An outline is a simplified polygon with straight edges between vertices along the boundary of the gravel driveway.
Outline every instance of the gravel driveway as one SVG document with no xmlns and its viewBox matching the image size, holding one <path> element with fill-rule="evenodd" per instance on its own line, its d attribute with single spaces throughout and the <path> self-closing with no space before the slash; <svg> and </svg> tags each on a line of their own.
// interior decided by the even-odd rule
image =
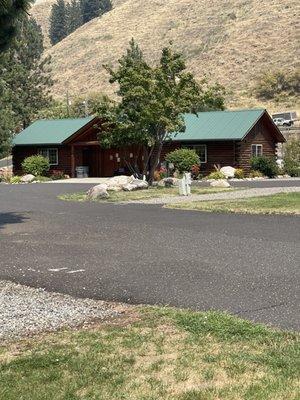
<svg viewBox="0 0 300 400">
<path fill-rule="evenodd" d="M 10 339 L 23 337 L 35 333 L 47 331 L 53 331 L 65 327 L 72 327 L 87 323 L 93 320 L 103 320 L 109 318 L 116 317 L 121 314 L 121 307 L 105 302 L 86 299 L 76 299 L 71 296 L 47 292 L 42 289 L 35 289 L 5 281 L 0 281 L 0 342 L 5 339 Z"/>
<path fill-rule="evenodd" d="M 188 202 L 214 200 L 221 200 L 240 199 L 252 197 L 258 197 L 277 194 L 281 193 L 300 192 L 300 187 L 297 186 L 293 187 L 279 187 L 259 188 L 255 188 L 243 190 L 238 190 L 231 192 L 226 192 L 197 195 L 192 195 L 187 197 L 183 196 L 174 196 L 159 198 L 155 198 L 144 200 L 135 200 L 128 202 L 121 202 L 124 204 L 136 203 L 145 204 L 172 204 L 182 202 Z"/>
</svg>

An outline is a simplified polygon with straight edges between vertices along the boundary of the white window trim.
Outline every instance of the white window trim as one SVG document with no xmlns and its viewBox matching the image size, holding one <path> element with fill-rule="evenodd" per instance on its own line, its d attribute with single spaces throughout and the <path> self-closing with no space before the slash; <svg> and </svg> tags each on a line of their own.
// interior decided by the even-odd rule
<svg viewBox="0 0 300 400">
<path fill-rule="evenodd" d="M 256 157 L 264 155 L 263 154 L 263 145 L 261 144 L 257 144 L 253 143 L 251 146 L 251 151 L 252 157 Z M 261 153 L 262 154 L 258 155 L 257 149 L 260 148 L 261 148 Z M 253 146 L 255 146 L 255 155 L 253 155 Z"/>
<path fill-rule="evenodd" d="M 200 164 L 206 164 L 207 162 L 207 145 L 205 144 L 198 144 L 194 145 L 185 145 L 184 148 L 187 148 L 196 150 L 197 147 L 204 147 L 205 149 L 205 161 L 201 161 L 200 159 Z"/>
<path fill-rule="evenodd" d="M 49 164 L 51 166 L 57 166 L 59 164 L 58 155 L 58 149 L 56 148 L 41 148 L 38 150 L 38 154 L 43 155 L 42 153 L 43 151 L 47 152 L 48 156 Z M 56 161 L 58 162 L 54 163 L 50 163 L 49 154 L 50 149 L 52 151 L 54 150 L 56 153 Z"/>
</svg>

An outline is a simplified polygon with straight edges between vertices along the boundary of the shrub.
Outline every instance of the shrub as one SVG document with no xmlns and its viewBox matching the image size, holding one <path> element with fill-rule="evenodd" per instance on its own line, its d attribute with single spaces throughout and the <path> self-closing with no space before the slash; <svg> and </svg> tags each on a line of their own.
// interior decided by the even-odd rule
<svg viewBox="0 0 300 400">
<path fill-rule="evenodd" d="M 252 170 L 251 172 L 250 170 L 249 177 L 252 178 L 260 178 L 264 176 L 261 172 L 256 170 Z"/>
<path fill-rule="evenodd" d="M 299 177 L 300 175 L 300 140 L 295 139 L 290 142 L 286 144 L 285 148 L 284 161 L 284 166 L 285 172 L 289 175 L 293 177 Z"/>
<path fill-rule="evenodd" d="M 165 167 L 161 167 L 160 169 L 155 171 L 154 174 L 154 179 L 155 181 L 159 181 L 167 177 L 167 169 Z"/>
<path fill-rule="evenodd" d="M 12 184 L 16 184 L 21 182 L 21 176 L 16 176 L 18 175 L 11 177 L 10 182 Z"/>
<path fill-rule="evenodd" d="M 8 168 L 4 167 L 5 168 L 0 168 L 0 182 L 5 182 L 9 183 L 11 178 L 12 178 L 12 170 Z"/>
<path fill-rule="evenodd" d="M 36 156 L 32 156 L 28 157 L 23 161 L 22 165 L 22 169 L 23 169 L 25 173 L 30 174 L 37 176 L 42 176 L 46 174 L 49 170 L 50 169 L 49 160 L 43 156 L 37 155 Z"/>
<path fill-rule="evenodd" d="M 53 180 L 57 180 L 64 179 L 65 177 L 64 171 L 60 170 L 53 170 L 51 174 L 51 179 Z"/>
<path fill-rule="evenodd" d="M 264 175 L 270 178 L 272 178 L 278 175 L 278 166 L 277 166 L 275 158 L 271 158 L 264 156 L 259 156 L 257 157 L 253 157 L 251 160 L 251 166 L 253 170 L 259 171 Z"/>
<path fill-rule="evenodd" d="M 192 177 L 194 179 L 198 179 L 198 178 L 200 174 L 200 165 L 196 164 L 194 165 L 193 165 L 191 169 Z"/>
<path fill-rule="evenodd" d="M 174 151 L 167 154 L 166 157 L 166 161 L 170 163 L 174 164 L 175 169 L 179 171 L 179 173 L 190 172 L 192 168 L 195 164 L 200 164 L 200 160 L 199 157 L 195 151 L 190 149 L 179 149 Z"/>
<path fill-rule="evenodd" d="M 217 180 L 222 179 L 226 179 L 226 177 L 224 173 L 220 171 L 216 171 L 214 172 L 213 172 L 208 175 L 208 179 L 212 179 Z"/>
<path fill-rule="evenodd" d="M 245 177 L 243 169 L 238 168 L 238 169 L 235 170 L 235 172 L 234 177 L 238 179 L 243 179 Z"/>
</svg>

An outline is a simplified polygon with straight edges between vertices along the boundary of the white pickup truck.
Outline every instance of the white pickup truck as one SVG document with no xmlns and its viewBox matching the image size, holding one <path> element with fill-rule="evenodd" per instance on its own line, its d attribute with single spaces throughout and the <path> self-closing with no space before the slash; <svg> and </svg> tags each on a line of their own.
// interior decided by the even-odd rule
<svg viewBox="0 0 300 400">
<path fill-rule="evenodd" d="M 291 126 L 293 125 L 293 121 L 291 120 L 287 120 L 283 118 L 274 118 L 273 120 L 276 125 L 279 126 Z"/>
</svg>

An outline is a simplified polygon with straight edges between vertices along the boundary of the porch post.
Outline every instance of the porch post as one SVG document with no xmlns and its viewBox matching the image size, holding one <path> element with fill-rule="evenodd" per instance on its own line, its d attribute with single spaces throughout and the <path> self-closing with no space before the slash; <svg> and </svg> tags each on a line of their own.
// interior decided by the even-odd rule
<svg viewBox="0 0 300 400">
<path fill-rule="evenodd" d="M 75 158 L 74 145 L 71 145 L 71 177 L 74 178 L 75 176 Z"/>
</svg>

